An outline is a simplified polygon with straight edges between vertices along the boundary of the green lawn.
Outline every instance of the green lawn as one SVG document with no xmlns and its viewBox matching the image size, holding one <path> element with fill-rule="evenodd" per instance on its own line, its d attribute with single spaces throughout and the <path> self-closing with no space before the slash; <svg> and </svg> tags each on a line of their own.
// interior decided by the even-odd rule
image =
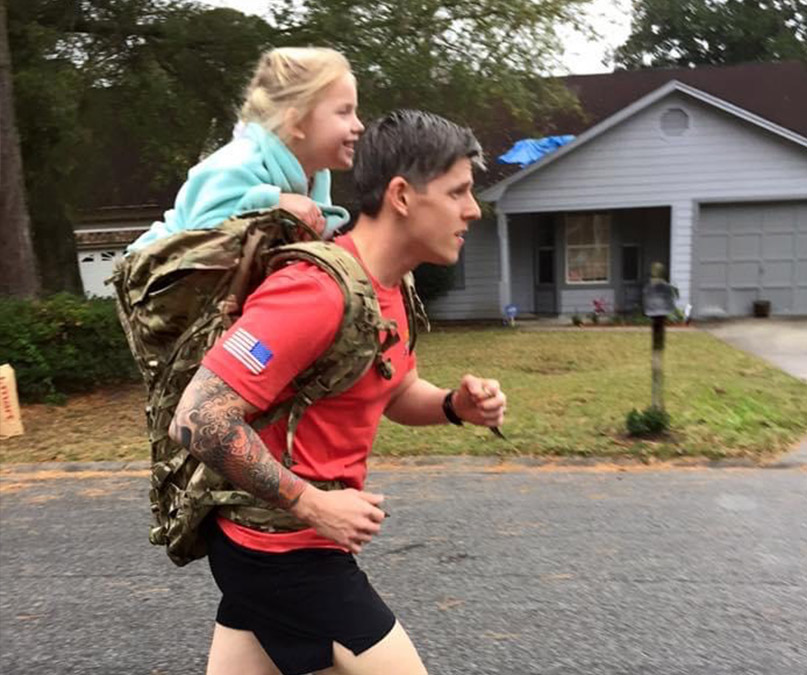
<svg viewBox="0 0 807 675">
<path fill-rule="evenodd" d="M 585 329 L 569 332 L 537 332 L 499 328 L 477 329 L 441 329 L 420 338 L 418 349 L 420 373 L 441 386 L 456 386 L 464 372 L 498 378 L 508 395 L 508 417 L 503 429 L 512 444 L 497 439 L 484 428 L 446 426 L 422 428 L 401 427 L 383 420 L 375 448 L 376 454 L 391 456 L 435 454 L 628 456 L 669 458 L 679 456 L 759 456 L 786 449 L 807 432 L 807 385 L 699 331 L 668 332 L 666 356 L 666 403 L 673 422 L 670 436 L 656 441 L 638 441 L 625 437 L 624 422 L 627 411 L 650 405 L 650 328 L 640 332 L 619 332 L 606 329 Z M 143 411 L 144 388 L 135 383 L 71 398 L 66 406 L 30 405 L 23 408 L 25 436 L 0 441 L 0 463 L 148 458 Z"/>
<path fill-rule="evenodd" d="M 376 454 L 395 456 L 429 454 L 496 454 L 669 457 L 684 456 L 757 456 L 785 450 L 807 432 L 807 385 L 748 355 L 698 331 L 668 331 L 665 358 L 665 400 L 673 427 L 668 437 L 648 442 L 625 437 L 624 426 L 625 414 L 634 407 L 644 409 L 650 402 L 650 337 L 648 332 L 620 332 L 605 330 L 583 330 L 571 332 L 537 332 L 494 328 L 471 330 L 447 329 L 424 336 L 418 348 L 420 374 L 442 386 L 454 386 L 465 371 L 500 380 L 508 398 L 508 416 L 503 430 L 513 445 L 500 441 L 483 429 L 446 427 L 409 429 L 384 421 L 375 448 Z"/>
</svg>

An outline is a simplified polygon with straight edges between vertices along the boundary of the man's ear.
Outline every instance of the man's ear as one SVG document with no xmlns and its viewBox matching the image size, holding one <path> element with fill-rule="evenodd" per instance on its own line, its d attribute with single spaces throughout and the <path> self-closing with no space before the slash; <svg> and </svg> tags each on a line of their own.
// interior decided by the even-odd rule
<svg viewBox="0 0 807 675">
<path fill-rule="evenodd" d="M 400 176 L 395 176 L 390 180 L 385 193 L 385 199 L 392 210 L 395 214 L 404 217 L 409 216 L 409 203 L 411 186 L 406 179 Z"/>
<path fill-rule="evenodd" d="M 305 133 L 301 127 L 300 124 L 302 120 L 298 109 L 293 107 L 288 107 L 284 113 L 283 121 L 283 125 L 287 133 L 289 138 L 296 140 L 303 140 L 305 137 Z"/>
</svg>

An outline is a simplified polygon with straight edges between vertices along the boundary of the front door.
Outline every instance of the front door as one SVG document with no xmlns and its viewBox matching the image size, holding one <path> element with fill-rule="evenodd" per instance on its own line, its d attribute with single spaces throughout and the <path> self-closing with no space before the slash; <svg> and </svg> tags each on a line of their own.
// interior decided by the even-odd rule
<svg viewBox="0 0 807 675">
<path fill-rule="evenodd" d="M 637 244 L 622 244 L 621 251 L 621 298 L 618 310 L 624 313 L 634 313 L 642 310 L 642 298 L 643 282 L 641 272 L 642 268 L 641 253 L 641 247 Z"/>
<path fill-rule="evenodd" d="M 555 264 L 555 224 L 551 221 L 539 224 L 535 231 L 534 244 L 534 283 L 535 313 L 539 315 L 557 315 Z"/>
</svg>

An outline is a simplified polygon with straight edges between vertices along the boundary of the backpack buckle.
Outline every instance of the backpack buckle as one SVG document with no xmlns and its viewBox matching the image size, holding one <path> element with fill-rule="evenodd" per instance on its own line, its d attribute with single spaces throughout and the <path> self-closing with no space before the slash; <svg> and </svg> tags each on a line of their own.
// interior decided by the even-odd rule
<svg viewBox="0 0 807 675">
<path fill-rule="evenodd" d="M 380 374 L 383 378 L 387 380 L 391 380 L 395 372 L 395 368 L 392 364 L 390 359 L 384 359 L 380 354 L 377 358 L 377 368 Z"/>
</svg>

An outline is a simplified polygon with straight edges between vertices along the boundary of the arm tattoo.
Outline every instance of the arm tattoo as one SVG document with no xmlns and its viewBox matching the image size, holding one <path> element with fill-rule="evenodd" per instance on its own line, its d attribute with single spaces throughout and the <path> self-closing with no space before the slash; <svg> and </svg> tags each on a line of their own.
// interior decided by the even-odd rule
<svg viewBox="0 0 807 675">
<path fill-rule="evenodd" d="M 276 461 L 256 432 L 244 419 L 244 401 L 235 391 L 208 369 L 201 367 L 187 387 L 177 409 L 172 425 L 174 429 L 172 436 L 201 461 L 217 471 L 237 486 L 273 505 L 288 509 L 295 505 L 307 483 Z"/>
</svg>

